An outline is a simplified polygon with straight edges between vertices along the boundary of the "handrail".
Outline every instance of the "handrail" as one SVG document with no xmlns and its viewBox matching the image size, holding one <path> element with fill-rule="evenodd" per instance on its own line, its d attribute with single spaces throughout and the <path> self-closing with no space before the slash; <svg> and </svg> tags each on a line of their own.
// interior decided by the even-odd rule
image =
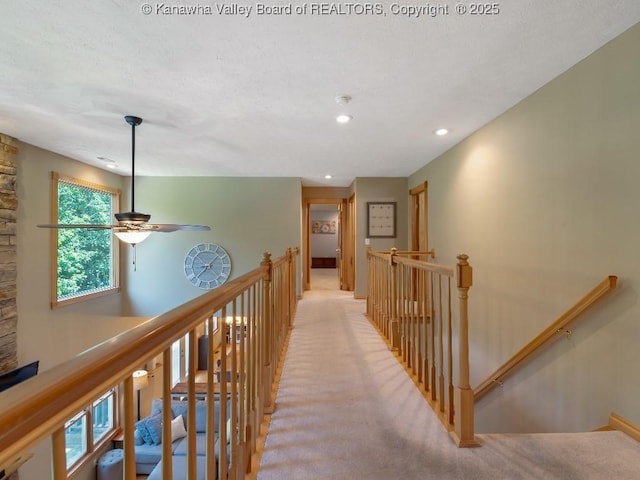
<svg viewBox="0 0 640 480">
<path fill-rule="evenodd" d="M 468 291 L 472 284 L 472 270 L 466 255 L 459 255 L 456 267 L 435 264 L 415 259 L 418 252 L 402 252 L 392 249 L 389 253 L 368 251 L 368 277 L 367 316 L 387 339 L 409 373 L 415 376 L 430 405 L 438 415 L 458 446 L 465 447 L 478 446 L 474 433 L 473 392 L 469 384 L 468 331 Z M 457 345 L 454 348 L 453 321 L 458 324 Z M 454 368 L 456 368 L 458 385 L 454 387 Z M 456 287 L 458 291 L 457 308 L 454 301 Z"/>
<path fill-rule="evenodd" d="M 609 419 L 608 425 L 611 429 L 620 431 L 637 441 L 640 442 L 640 427 L 634 424 L 625 418 L 615 413 L 616 412 L 611 412 Z"/>
<path fill-rule="evenodd" d="M 552 339 L 557 338 L 557 332 L 565 332 L 565 327 L 579 316 L 598 300 L 610 291 L 616 288 L 617 282 L 617 276 L 609 276 L 601 282 L 578 301 L 563 314 L 540 333 L 532 340 L 488 377 L 474 389 L 475 402 L 485 395 L 493 388 L 497 385 L 501 385 L 505 377 L 512 373 L 525 361 Z"/>
<path fill-rule="evenodd" d="M 291 271 L 280 276 L 289 278 L 278 286 L 295 290 L 295 256 L 299 251 L 289 249 L 284 257 L 271 261 L 269 253 L 258 268 L 190 301 L 99 344 L 60 364 L 0 394 L 0 467 L 11 464 L 17 458 L 26 454 L 28 449 L 60 429 L 68 419 L 107 390 L 124 382 L 126 396 L 132 373 L 141 364 L 166 351 L 176 339 L 191 333 L 206 319 L 221 311 L 225 311 L 228 304 L 235 302 L 260 282 L 270 284 L 272 272 L 290 265 Z M 276 327 L 289 328 L 290 318 L 285 325 L 279 317 L 291 315 L 292 308 L 289 304 L 286 311 L 277 311 Z M 284 292 L 282 304 L 297 299 L 295 294 Z M 271 347 L 275 359 L 279 353 L 280 341 Z M 276 308 L 269 304 L 269 310 Z"/>
</svg>

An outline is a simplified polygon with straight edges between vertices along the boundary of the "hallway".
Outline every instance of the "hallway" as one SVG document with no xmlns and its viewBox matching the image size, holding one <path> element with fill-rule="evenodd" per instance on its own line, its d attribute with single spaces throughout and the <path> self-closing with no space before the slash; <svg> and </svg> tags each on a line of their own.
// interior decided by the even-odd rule
<svg viewBox="0 0 640 480">
<path fill-rule="evenodd" d="M 620 432 L 605 432 L 573 434 L 503 435 L 477 435 L 483 447 L 471 449 L 457 448 L 410 378 L 364 315 L 366 301 L 353 299 L 352 292 L 342 292 L 318 279 L 315 285 L 312 276 L 312 288 L 300 301 L 280 380 L 275 411 L 272 415 L 257 475 L 258 480 L 425 479 L 600 479 L 604 478 L 635 479 L 640 468 L 640 445 Z"/>
</svg>

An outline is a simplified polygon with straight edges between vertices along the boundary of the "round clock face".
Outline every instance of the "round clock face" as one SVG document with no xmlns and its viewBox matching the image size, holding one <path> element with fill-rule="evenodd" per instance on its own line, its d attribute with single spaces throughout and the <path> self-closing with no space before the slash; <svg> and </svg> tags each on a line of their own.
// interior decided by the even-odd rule
<svg viewBox="0 0 640 480">
<path fill-rule="evenodd" d="M 203 289 L 211 289 L 223 284 L 229 277 L 231 270 L 231 262 L 227 253 L 223 248 L 216 244 L 210 243 L 202 243 L 193 247 L 188 253 L 185 258 L 184 267 L 186 277 L 193 285 Z"/>
</svg>

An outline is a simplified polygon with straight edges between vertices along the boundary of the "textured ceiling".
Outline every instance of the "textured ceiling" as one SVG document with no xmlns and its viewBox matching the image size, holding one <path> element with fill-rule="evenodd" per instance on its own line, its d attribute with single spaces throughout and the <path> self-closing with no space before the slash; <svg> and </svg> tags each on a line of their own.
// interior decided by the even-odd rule
<svg viewBox="0 0 640 480">
<path fill-rule="evenodd" d="M 143 14 L 145 2 L 126 0 L 3 0 L 0 6 L 0 131 L 26 142 L 104 168 L 104 157 L 118 164 L 119 174 L 130 174 L 130 128 L 122 117 L 132 113 L 145 119 L 137 130 L 136 173 L 140 175 L 301 176 L 306 185 L 349 185 L 355 176 L 407 176 L 640 20 L 640 0 L 510 0 L 497 3 L 499 13 L 492 15 L 457 15 L 455 2 L 431 3 L 441 9 L 436 16 L 409 17 L 396 12 L 388 0 L 380 4 L 267 1 L 227 3 L 149 3 L 151 14 Z M 258 5 L 291 5 L 292 14 L 258 14 Z M 218 12 L 223 7 L 251 6 L 249 16 Z M 192 7 L 196 15 L 167 14 L 165 9 L 180 5 Z M 337 125 L 334 117 L 343 111 L 355 117 L 349 125 Z M 354 98 L 347 106 L 339 105 L 333 100 L 344 93 Z M 452 130 L 447 137 L 437 137 L 431 132 L 442 125 Z M 381 11 L 380 15 L 358 14 L 368 6 Z M 312 13 L 325 7 L 329 12 Z"/>
</svg>

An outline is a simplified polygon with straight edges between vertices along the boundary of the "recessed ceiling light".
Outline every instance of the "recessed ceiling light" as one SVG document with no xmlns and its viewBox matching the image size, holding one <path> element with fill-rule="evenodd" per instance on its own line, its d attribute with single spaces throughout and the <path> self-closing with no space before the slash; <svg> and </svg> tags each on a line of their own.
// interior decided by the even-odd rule
<svg viewBox="0 0 640 480">
<path fill-rule="evenodd" d="M 113 169 L 117 168 L 117 165 L 113 163 L 110 163 L 106 165 L 108 169 Z"/>
<path fill-rule="evenodd" d="M 436 130 L 435 129 L 434 134 L 439 136 L 443 136 L 449 133 L 449 130 L 445 128 L 440 128 Z"/>
<path fill-rule="evenodd" d="M 341 114 L 336 117 L 336 121 L 339 123 L 344 124 L 349 123 L 353 118 L 353 116 L 345 114 Z"/>
<path fill-rule="evenodd" d="M 327 179 L 331 179 L 332 177 L 332 175 L 328 174 L 323 178 Z"/>
</svg>

